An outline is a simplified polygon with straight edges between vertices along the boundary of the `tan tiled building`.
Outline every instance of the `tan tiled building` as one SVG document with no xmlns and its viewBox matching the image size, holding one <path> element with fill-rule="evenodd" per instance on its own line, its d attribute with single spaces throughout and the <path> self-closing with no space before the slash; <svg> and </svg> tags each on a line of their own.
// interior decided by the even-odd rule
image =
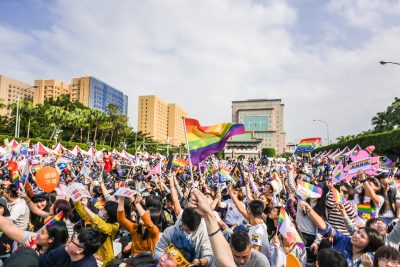
<svg viewBox="0 0 400 267">
<path fill-rule="evenodd" d="M 138 131 L 149 134 L 157 141 L 161 143 L 169 143 L 175 146 L 185 143 L 185 137 L 182 118 L 186 118 L 188 114 L 183 108 L 176 104 L 168 103 L 157 96 L 153 95 L 148 96 L 139 96 L 138 111 Z"/>
<path fill-rule="evenodd" d="M 235 123 L 243 123 L 246 131 L 254 132 L 254 137 L 263 140 L 259 148 L 274 148 L 278 154 L 285 152 L 285 142 L 286 134 L 284 130 L 284 105 L 280 99 L 249 99 L 251 100 L 236 101 L 232 101 L 232 121 Z"/>
<path fill-rule="evenodd" d="M 11 104 L 15 103 L 19 100 L 25 99 L 31 101 L 33 100 L 34 93 L 34 89 L 32 85 L 0 74 L 0 95 L 1 103 L 7 106 Z M 5 108 L 0 109 L 0 114 L 3 115 L 9 114 L 10 111 Z"/>
<path fill-rule="evenodd" d="M 37 87 L 34 94 L 33 100 L 33 104 L 35 105 L 39 104 L 43 104 L 45 99 L 56 98 L 61 95 L 66 94 L 70 94 L 69 84 L 56 80 L 35 80 L 35 86 Z"/>
</svg>

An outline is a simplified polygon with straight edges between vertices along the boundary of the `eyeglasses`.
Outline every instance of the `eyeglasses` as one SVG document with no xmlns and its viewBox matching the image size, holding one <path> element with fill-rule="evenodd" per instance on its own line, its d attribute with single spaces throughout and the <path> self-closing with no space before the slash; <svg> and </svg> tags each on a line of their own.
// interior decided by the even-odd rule
<svg viewBox="0 0 400 267">
<path fill-rule="evenodd" d="M 399 265 L 400 263 L 400 261 L 391 259 L 383 258 L 379 258 L 378 261 L 379 262 L 387 264 L 388 263 L 392 263 L 394 265 Z"/>
<path fill-rule="evenodd" d="M 83 248 L 83 246 L 79 244 L 77 244 L 77 243 L 73 241 L 75 239 L 76 235 L 76 233 L 74 233 L 69 239 L 69 241 L 75 245 L 80 248 Z"/>
<path fill-rule="evenodd" d="M 372 225 L 377 225 L 378 226 L 387 228 L 387 226 L 384 222 L 380 221 L 376 221 L 371 224 Z"/>
</svg>

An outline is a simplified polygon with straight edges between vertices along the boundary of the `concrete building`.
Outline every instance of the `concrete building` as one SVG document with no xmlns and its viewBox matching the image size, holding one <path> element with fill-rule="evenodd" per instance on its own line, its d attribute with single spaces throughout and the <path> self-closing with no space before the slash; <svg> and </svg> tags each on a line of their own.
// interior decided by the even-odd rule
<svg viewBox="0 0 400 267">
<path fill-rule="evenodd" d="M 34 84 L 36 88 L 34 92 L 33 103 L 35 105 L 44 103 L 45 99 L 56 98 L 61 95 L 66 94 L 70 94 L 70 89 L 68 84 L 64 82 L 56 80 L 35 80 Z"/>
<path fill-rule="evenodd" d="M 285 140 L 286 134 L 284 131 L 284 105 L 280 99 L 249 99 L 251 100 L 236 101 L 232 101 L 232 121 L 235 123 L 243 123 L 246 131 L 250 131 L 254 132 L 254 137 L 258 139 L 262 139 L 260 146 L 260 148 L 275 148 L 278 154 L 285 152 Z"/>
<path fill-rule="evenodd" d="M 175 146 L 185 143 L 185 137 L 182 118 L 186 118 L 188 114 L 183 108 L 176 104 L 171 104 L 154 95 L 147 96 L 139 96 L 138 107 L 138 131 L 149 134 L 157 141 L 161 143 L 168 143 Z"/>
<path fill-rule="evenodd" d="M 1 103 L 7 106 L 11 104 L 16 103 L 18 99 L 22 100 L 23 99 L 31 101 L 33 100 L 34 93 L 34 89 L 32 85 L 12 78 L 0 74 L 0 95 Z M 0 113 L 2 115 L 7 115 L 11 111 L 6 108 L 1 108 Z"/>
<path fill-rule="evenodd" d="M 79 102 L 86 106 L 106 111 L 108 104 L 115 104 L 123 115 L 127 115 L 128 103 L 128 96 L 124 95 L 121 91 L 98 79 L 94 77 L 90 76 L 72 78 L 72 83 L 70 87 L 71 100 Z"/>
</svg>

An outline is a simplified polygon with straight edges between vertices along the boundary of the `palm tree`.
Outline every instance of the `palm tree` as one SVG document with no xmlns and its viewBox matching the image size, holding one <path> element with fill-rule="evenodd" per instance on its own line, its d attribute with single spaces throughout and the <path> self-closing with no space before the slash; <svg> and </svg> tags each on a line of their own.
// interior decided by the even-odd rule
<svg viewBox="0 0 400 267">
<path fill-rule="evenodd" d="M 30 132 L 31 120 L 34 119 L 37 113 L 38 109 L 34 106 L 32 102 L 24 100 L 23 102 L 22 100 L 20 107 L 20 112 L 21 116 L 25 121 L 27 118 L 27 138 L 31 137 L 30 136 Z"/>
<path fill-rule="evenodd" d="M 54 133 L 55 135 L 56 130 L 60 129 L 62 125 L 66 120 L 67 116 L 66 117 L 67 111 L 65 111 L 63 107 L 55 106 L 50 106 L 48 110 L 47 109 L 45 114 L 53 126 L 53 131 L 50 137 L 50 139 L 53 139 Z"/>
<path fill-rule="evenodd" d="M 95 129 L 94 134 L 93 140 L 96 145 L 97 141 L 96 139 L 97 137 L 97 132 L 100 124 L 102 124 L 107 118 L 103 111 L 96 109 L 92 109 L 91 112 L 91 119 L 94 124 Z"/>
</svg>

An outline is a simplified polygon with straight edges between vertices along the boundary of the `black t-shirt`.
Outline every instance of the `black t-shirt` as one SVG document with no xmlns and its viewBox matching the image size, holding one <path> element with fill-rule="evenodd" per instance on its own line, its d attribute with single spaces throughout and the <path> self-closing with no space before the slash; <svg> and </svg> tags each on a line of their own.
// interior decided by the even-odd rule
<svg viewBox="0 0 400 267">
<path fill-rule="evenodd" d="M 46 254 L 40 255 L 39 258 L 39 266 L 44 267 L 97 267 L 97 263 L 96 260 L 93 255 L 87 256 L 79 261 L 73 262 L 66 251 L 65 250 L 65 246 L 52 250 Z"/>
</svg>

